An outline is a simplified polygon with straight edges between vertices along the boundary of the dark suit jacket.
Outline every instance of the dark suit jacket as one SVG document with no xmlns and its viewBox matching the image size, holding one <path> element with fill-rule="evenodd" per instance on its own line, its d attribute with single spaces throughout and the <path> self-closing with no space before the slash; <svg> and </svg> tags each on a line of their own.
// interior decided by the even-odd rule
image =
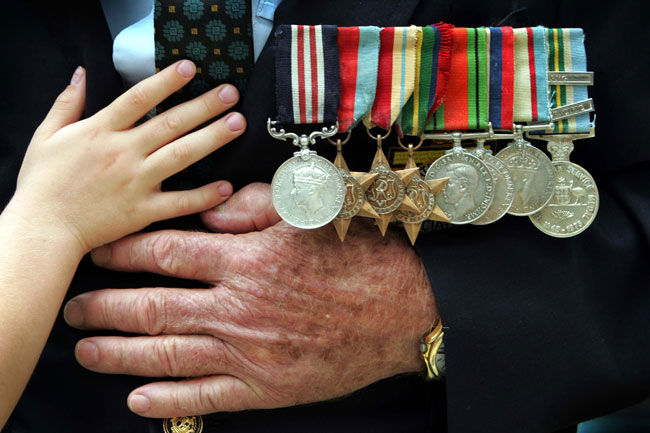
<svg viewBox="0 0 650 433">
<path fill-rule="evenodd" d="M 649 90 L 647 75 L 648 43 L 641 35 L 645 17 L 628 0 L 600 8 L 587 1 L 391 0 L 329 0 L 321 2 L 286 0 L 277 10 L 275 23 L 393 26 L 444 21 L 460 26 L 501 25 L 585 28 L 590 69 L 596 72 L 596 86 L 590 91 L 598 109 L 597 137 L 577 145 L 573 160 L 591 171 L 599 185 L 602 201 L 596 224 L 579 237 L 567 240 L 552 239 L 538 232 L 526 218 L 507 217 L 489 227 L 462 227 L 419 237 L 418 249 L 429 273 L 446 329 L 448 378 L 446 385 L 426 384 L 415 376 L 388 379 L 340 400 L 305 407 L 205 416 L 205 431 L 226 432 L 407 432 L 444 431 L 446 421 L 450 432 L 549 432 L 572 427 L 578 422 L 639 401 L 650 392 L 650 285 L 648 274 L 650 223 L 650 147 L 644 138 Z M 88 94 L 85 114 L 92 115 L 125 90 L 111 62 L 111 41 L 98 1 L 53 2 L 27 1 L 6 2 L 3 15 L 2 71 L 3 87 L 0 103 L 0 203 L 6 203 L 12 195 L 23 154 L 33 132 L 79 63 L 87 68 Z M 129 391 L 148 379 L 99 375 L 80 368 L 73 358 L 74 343 L 89 334 L 71 329 L 59 318 L 33 377 L 4 432 L 162 432 L 162 422 L 145 420 L 130 413 L 124 401 Z M 248 133 L 195 167 L 206 181 L 226 177 L 238 187 L 253 181 L 269 181 L 276 167 L 294 151 L 291 146 L 270 139 L 265 130 L 266 117 L 274 116 L 274 49 L 268 43 L 257 63 L 240 109 L 249 120 Z M 84 259 L 68 295 L 101 288 L 161 285 L 196 286 L 196 282 L 176 281 L 152 275 L 121 274 L 98 269 Z M 368 169 L 375 146 L 360 132 L 346 155 L 352 170 Z M 159 224 L 153 228 L 199 225 L 196 217 Z M 316 150 L 331 158 L 332 147 L 321 143 Z"/>
</svg>

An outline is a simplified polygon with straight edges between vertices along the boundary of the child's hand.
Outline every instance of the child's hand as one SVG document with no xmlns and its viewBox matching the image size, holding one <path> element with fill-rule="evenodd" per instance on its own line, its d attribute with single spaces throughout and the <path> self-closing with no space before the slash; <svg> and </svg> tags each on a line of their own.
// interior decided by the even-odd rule
<svg viewBox="0 0 650 433">
<path fill-rule="evenodd" d="M 161 192 L 160 187 L 162 181 L 209 154 L 243 133 L 246 125 L 244 117 L 238 113 L 232 113 L 189 135 L 182 135 L 233 106 L 238 100 L 238 91 L 232 85 L 223 85 L 195 99 L 169 110 L 138 126 L 133 125 L 168 96 L 188 83 L 195 74 L 195 65 L 184 59 L 133 87 L 96 115 L 80 121 L 84 108 L 86 78 L 84 69 L 78 68 L 69 85 L 55 102 L 50 112 L 34 134 L 21 168 L 16 193 L 6 209 L 29 223 L 36 230 L 76 237 L 83 253 L 139 230 L 156 221 L 194 213 L 216 206 L 225 200 L 233 191 L 229 182 L 220 181 L 189 191 Z"/>
</svg>

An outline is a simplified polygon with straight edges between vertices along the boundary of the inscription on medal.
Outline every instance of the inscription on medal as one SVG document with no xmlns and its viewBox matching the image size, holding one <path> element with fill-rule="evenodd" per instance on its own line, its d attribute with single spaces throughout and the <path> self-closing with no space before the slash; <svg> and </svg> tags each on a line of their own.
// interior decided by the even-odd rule
<svg viewBox="0 0 650 433">
<path fill-rule="evenodd" d="M 583 114 L 589 113 L 595 111 L 595 109 L 592 98 L 587 100 L 581 101 L 571 104 L 564 106 L 551 109 L 551 120 L 555 122 L 561 120 L 568 118 L 577 116 Z"/>
<path fill-rule="evenodd" d="M 363 189 L 358 181 L 344 169 L 339 169 L 345 185 L 345 194 L 343 207 L 340 213 L 337 217 L 337 219 L 349 219 L 357 215 L 362 208 L 365 200 L 365 195 Z"/>
<path fill-rule="evenodd" d="M 415 224 L 420 223 L 428 219 L 435 206 L 435 197 L 430 187 L 416 174 L 406 188 L 406 194 L 416 206 L 418 208 L 418 212 L 408 211 L 398 211 L 394 214 L 398 220 L 404 223 L 408 223 Z"/>
<path fill-rule="evenodd" d="M 555 71 L 548 71 L 548 85 L 582 85 L 589 86 L 593 85 L 594 81 L 594 76 L 593 72 L 577 72 Z"/>
<path fill-rule="evenodd" d="M 366 193 L 367 200 L 379 215 L 384 215 L 389 214 L 397 210 L 400 206 L 405 195 L 405 188 L 399 176 L 388 167 L 382 164 L 372 168 L 371 172 L 379 174 Z"/>
<path fill-rule="evenodd" d="M 555 181 L 555 171 L 549 158 L 540 150 L 526 142 L 511 144 L 496 155 L 505 164 L 512 174 L 515 187 L 513 204 L 508 213 L 518 216 L 527 216 L 539 211 L 549 202 L 554 191 Z"/>
<path fill-rule="evenodd" d="M 494 198 L 491 205 L 483 216 L 473 223 L 477 225 L 485 225 L 496 221 L 503 217 L 510 209 L 513 203 L 514 199 L 515 184 L 512 175 L 506 165 L 500 160 L 494 156 L 489 154 L 484 154 L 483 159 L 487 166 L 494 180 Z"/>
<path fill-rule="evenodd" d="M 539 212 L 529 217 L 536 227 L 548 235 L 561 238 L 574 236 L 586 230 L 594 220 L 599 206 L 599 194 L 595 182 L 588 172 L 578 165 L 568 162 L 554 162 L 556 182 L 553 196 L 548 205 Z"/>
<path fill-rule="evenodd" d="M 344 204 L 346 189 L 343 179 L 338 169 L 329 161 L 312 153 L 306 160 L 300 156 L 295 156 L 282 164 L 275 174 L 272 183 L 272 198 L 274 207 L 283 220 L 297 228 L 310 229 L 321 227 L 332 221 L 340 212 Z"/>
<path fill-rule="evenodd" d="M 426 180 L 449 177 L 449 181 L 437 198 L 437 203 L 450 219 L 453 224 L 466 224 L 478 220 L 488 209 L 492 202 L 494 193 L 493 188 L 494 182 L 487 166 L 476 157 L 463 152 L 453 152 L 442 157 L 432 164 L 426 175 Z"/>
</svg>

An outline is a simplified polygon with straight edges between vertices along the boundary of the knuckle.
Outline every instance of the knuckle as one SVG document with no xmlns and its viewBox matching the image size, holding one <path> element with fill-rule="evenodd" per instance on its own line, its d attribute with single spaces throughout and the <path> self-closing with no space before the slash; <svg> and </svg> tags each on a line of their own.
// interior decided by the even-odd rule
<svg viewBox="0 0 650 433">
<path fill-rule="evenodd" d="M 54 106 L 55 109 L 66 109 L 74 100 L 73 96 L 70 91 L 69 93 L 66 88 L 66 90 L 59 94 L 55 101 Z"/>
<path fill-rule="evenodd" d="M 221 400 L 213 388 L 210 383 L 200 382 L 197 394 L 197 399 L 196 403 L 198 408 L 201 410 L 208 410 L 211 412 L 216 412 L 220 410 L 223 406 Z"/>
<path fill-rule="evenodd" d="M 215 361 L 218 363 L 222 363 L 230 366 L 236 371 L 245 372 L 248 374 L 256 374 L 263 370 L 260 361 L 254 353 L 238 348 L 231 344 L 223 342 L 219 346 L 219 350 L 214 353 L 219 353 L 218 357 Z"/>
<path fill-rule="evenodd" d="M 111 328 L 117 327 L 116 318 L 114 314 L 115 309 L 112 301 L 107 297 L 100 297 L 96 305 L 91 304 L 90 309 L 92 313 L 92 317 L 97 317 L 100 327 Z M 117 309 L 119 312 L 119 304 Z"/>
<path fill-rule="evenodd" d="M 171 393 L 170 397 L 172 406 L 177 413 L 184 416 L 188 414 L 197 412 L 196 407 L 194 402 L 187 398 L 184 392 L 178 389 Z"/>
<path fill-rule="evenodd" d="M 138 107 L 142 107 L 147 105 L 148 97 L 147 92 L 140 86 L 134 86 L 129 93 L 129 101 L 131 105 Z"/>
<path fill-rule="evenodd" d="M 179 239 L 175 239 L 168 235 L 161 235 L 152 240 L 151 251 L 153 264 L 161 271 L 165 273 L 174 274 L 178 267 L 178 249 L 183 246 L 177 244 L 181 241 Z"/>
<path fill-rule="evenodd" d="M 172 131 L 176 131 L 180 129 L 183 123 L 181 114 L 176 111 L 171 111 L 166 114 L 164 118 L 164 124 L 167 129 Z"/>
<path fill-rule="evenodd" d="M 165 331 L 166 317 L 166 302 L 164 294 L 161 292 L 148 292 L 141 296 L 136 304 L 139 304 L 137 317 L 140 322 L 140 328 L 142 328 L 144 332 L 150 335 L 159 335 Z"/>
<path fill-rule="evenodd" d="M 218 97 L 217 92 L 209 92 L 205 94 L 200 98 L 206 112 L 210 114 L 215 113 L 215 114 L 223 111 L 223 106 Z"/>
<path fill-rule="evenodd" d="M 182 141 L 178 141 L 172 145 L 172 157 L 177 161 L 182 164 L 187 164 L 191 161 L 192 157 L 192 149 L 188 142 Z"/>
<path fill-rule="evenodd" d="M 244 325 L 249 326 L 259 321 L 261 314 L 252 306 L 249 303 L 239 299 L 231 301 L 230 309 L 230 313 L 234 320 Z M 256 293 L 253 295 L 259 298 L 262 297 L 261 293 Z"/>
<path fill-rule="evenodd" d="M 180 194 L 177 199 L 176 204 L 176 208 L 179 212 L 184 213 L 191 213 L 193 209 L 193 201 L 189 194 Z"/>
<path fill-rule="evenodd" d="M 171 377 L 178 377 L 182 375 L 180 361 L 181 357 L 179 355 L 180 351 L 178 338 L 169 337 L 164 339 L 159 339 L 154 343 L 153 350 L 155 358 L 160 365 L 165 375 Z"/>
</svg>

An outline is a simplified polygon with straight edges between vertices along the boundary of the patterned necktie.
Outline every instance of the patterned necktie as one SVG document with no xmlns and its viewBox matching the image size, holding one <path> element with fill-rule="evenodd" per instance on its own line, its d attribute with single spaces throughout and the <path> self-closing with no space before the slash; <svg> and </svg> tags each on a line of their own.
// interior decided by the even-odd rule
<svg viewBox="0 0 650 433">
<path fill-rule="evenodd" d="M 193 98 L 218 85 L 227 82 L 234 84 L 243 93 L 246 87 L 248 77 L 253 65 L 253 47 L 250 0 L 156 0 L 154 14 L 155 36 L 155 52 L 156 72 L 181 59 L 188 58 L 195 62 L 197 69 L 196 77 L 183 89 L 169 97 L 158 109 L 159 112 Z"/>
<path fill-rule="evenodd" d="M 223 83 L 231 83 L 237 86 L 242 95 L 246 87 L 247 80 L 253 66 L 253 44 L 250 0 L 156 0 L 154 14 L 156 72 L 181 59 L 187 58 L 195 62 L 197 70 L 196 76 L 181 90 L 173 94 L 157 107 L 157 113 L 189 100 Z M 221 178 L 217 168 L 218 152 L 214 152 L 181 172 L 164 181 L 162 186 L 164 190 L 185 190 L 195 188 Z M 184 229 L 197 229 L 203 226 L 196 215 L 175 220 L 174 227 Z"/>
</svg>

